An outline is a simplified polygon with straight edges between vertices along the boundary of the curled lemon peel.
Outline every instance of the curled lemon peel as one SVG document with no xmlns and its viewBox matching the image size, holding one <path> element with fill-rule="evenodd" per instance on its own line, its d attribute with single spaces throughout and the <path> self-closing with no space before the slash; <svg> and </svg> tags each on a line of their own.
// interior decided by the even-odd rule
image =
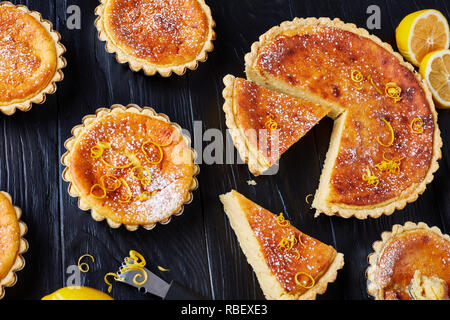
<svg viewBox="0 0 450 320">
<path fill-rule="evenodd" d="M 110 276 L 114 278 L 115 279 L 120 279 L 120 277 L 115 273 L 109 272 L 111 273 L 107 273 L 104 277 L 104 281 L 108 286 L 108 293 L 111 293 L 112 288 L 112 284 L 113 283 L 109 282 L 108 277 Z"/>
<path fill-rule="evenodd" d="M 393 99 L 395 103 L 396 103 L 402 99 L 401 97 L 402 89 L 394 82 L 390 82 L 385 85 L 385 92 L 386 96 Z"/>
<path fill-rule="evenodd" d="M 141 151 L 142 151 L 145 157 L 145 158 L 150 164 L 155 165 L 159 164 L 162 162 L 164 155 L 162 148 L 163 146 L 149 140 L 145 142 L 144 142 L 141 147 Z M 151 144 L 157 147 L 158 150 L 160 155 L 158 161 L 150 161 L 148 158 L 148 154 L 146 150 L 145 151 L 145 147 L 147 144 Z"/>
<path fill-rule="evenodd" d="M 299 272 L 295 275 L 294 279 L 297 285 L 298 285 L 306 289 L 311 289 L 315 284 L 315 279 L 309 274 L 305 272 Z M 310 279 L 310 284 L 308 285 L 306 285 L 297 278 L 300 276 L 303 275 Z"/>
<path fill-rule="evenodd" d="M 351 72 L 351 77 L 352 81 L 358 83 L 362 82 L 364 78 L 363 74 L 359 70 L 353 69 Z"/>
<path fill-rule="evenodd" d="M 140 181 L 142 185 L 147 185 L 151 183 L 151 173 L 147 167 L 141 166 L 134 166 L 132 170 L 133 176 L 139 181 Z"/>
<path fill-rule="evenodd" d="M 145 201 L 151 199 L 157 192 L 156 190 L 150 193 L 149 191 L 145 191 L 141 193 L 141 194 L 138 198 L 138 200 Z"/>
<path fill-rule="evenodd" d="M 282 238 L 278 245 L 278 249 L 283 252 L 286 252 L 292 250 L 292 249 L 298 242 L 297 237 L 296 239 L 295 235 L 292 235 L 288 238 Z"/>
<path fill-rule="evenodd" d="M 158 269 L 163 272 L 168 272 L 171 270 L 160 266 L 157 266 Z"/>
<path fill-rule="evenodd" d="M 90 195 L 94 198 L 98 199 L 102 199 L 106 198 L 107 192 L 103 185 L 98 184 L 94 184 L 91 188 L 90 191 Z M 94 190 L 97 188 L 98 188 L 104 192 L 100 196 L 96 194 L 95 194 Z"/>
<path fill-rule="evenodd" d="M 410 124 L 410 128 L 412 133 L 419 134 L 423 133 L 424 131 L 423 125 L 423 121 L 421 118 L 417 117 L 415 118 L 414 118 Z"/>
<path fill-rule="evenodd" d="M 80 261 L 86 257 L 91 258 L 92 262 L 95 262 L 95 258 L 92 255 L 88 254 L 83 254 L 78 260 L 78 267 L 81 272 L 85 273 L 89 272 L 90 268 L 88 264 L 86 262 L 82 262 Z"/>
<path fill-rule="evenodd" d="M 295 259 L 298 260 L 299 260 L 301 256 L 299 251 L 296 249 L 294 249 L 293 252 L 294 252 L 296 256 Z"/>
<path fill-rule="evenodd" d="M 270 130 L 274 130 L 277 129 L 278 124 L 277 123 L 274 119 L 274 115 L 272 114 L 270 114 L 266 116 L 266 122 L 264 124 L 265 127 Z"/>
<path fill-rule="evenodd" d="M 391 125 L 386 119 L 382 118 L 379 118 L 388 126 L 391 136 L 391 138 L 388 144 L 383 144 L 385 143 L 381 142 L 379 137 L 377 137 L 377 142 L 384 147 L 389 147 L 393 144 L 394 140 L 394 131 Z"/>
<path fill-rule="evenodd" d="M 383 93 L 378 87 L 375 83 L 370 75 L 368 76 L 367 77 L 367 78 L 370 82 L 371 84 L 380 95 L 383 95 Z"/>
<path fill-rule="evenodd" d="M 131 201 L 132 197 L 132 192 L 127 182 L 122 178 L 119 179 L 123 186 L 126 188 L 127 192 L 127 198 L 123 199 L 125 200 L 119 199 L 120 204 L 121 203 L 127 203 Z"/>
<path fill-rule="evenodd" d="M 119 189 L 122 183 L 121 182 L 116 176 L 110 175 L 103 175 L 100 179 L 101 184 L 105 190 L 105 191 L 110 192 L 117 191 L 115 190 Z M 106 181 L 104 181 L 108 179 L 112 179 L 113 181 L 113 186 L 112 188 L 108 188 L 109 183 Z"/>
<path fill-rule="evenodd" d="M 93 147 L 91 149 L 91 157 L 95 159 L 98 158 L 102 157 L 104 150 L 104 149 L 108 149 L 111 148 L 111 144 L 107 142 L 105 142 L 99 141 L 101 142 L 97 142 L 97 144 Z"/>
<path fill-rule="evenodd" d="M 314 195 L 312 194 L 308 194 L 305 198 L 305 202 L 308 204 L 310 204 L 309 200 L 308 202 L 309 197 L 312 197 Z"/>
<path fill-rule="evenodd" d="M 388 173 L 398 173 L 400 172 L 401 160 L 405 158 L 404 157 L 397 159 L 390 159 L 386 158 L 385 154 L 387 153 L 383 152 L 383 161 L 380 163 L 375 165 L 379 170 L 383 172 L 385 171 Z"/>
<path fill-rule="evenodd" d="M 363 181 L 365 181 L 369 184 L 371 185 L 375 185 L 375 187 L 379 184 L 379 180 L 377 176 L 375 176 L 373 172 L 368 168 L 367 168 L 365 173 L 362 176 Z"/>
<path fill-rule="evenodd" d="M 277 224 L 282 227 L 286 227 L 290 225 L 290 222 L 284 218 L 283 213 L 280 213 L 276 220 Z"/>
<path fill-rule="evenodd" d="M 298 240 L 300 244 L 301 245 L 305 247 L 306 247 L 306 246 L 305 242 L 304 244 L 301 238 L 301 234 L 299 234 L 298 239 Z"/>
<path fill-rule="evenodd" d="M 126 257 L 125 260 L 126 266 L 123 267 L 121 271 L 122 273 L 127 272 L 133 270 L 141 272 L 137 274 L 136 274 L 133 279 L 133 283 L 137 285 L 141 285 L 145 284 L 148 278 L 148 276 L 147 272 L 143 269 L 146 264 L 146 261 L 144 257 L 138 252 L 134 250 L 130 250 L 129 255 L 129 257 Z M 138 281 L 139 278 L 142 278 L 142 281 Z"/>
</svg>

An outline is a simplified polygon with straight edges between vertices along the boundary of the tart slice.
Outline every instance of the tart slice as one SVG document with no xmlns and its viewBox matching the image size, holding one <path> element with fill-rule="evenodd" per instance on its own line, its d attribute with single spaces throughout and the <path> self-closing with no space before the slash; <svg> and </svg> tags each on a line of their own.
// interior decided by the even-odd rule
<svg viewBox="0 0 450 320">
<path fill-rule="evenodd" d="M 15 272 L 20 270 L 26 265 L 22 255 L 28 248 L 28 243 L 23 237 L 27 230 L 26 225 L 20 221 L 21 211 L 19 208 L 12 205 L 11 197 L 7 192 L 0 191 L 0 299 L 4 298 L 5 292 L 4 287 L 8 287 L 12 286 L 16 283 L 17 279 Z"/>
<path fill-rule="evenodd" d="M 225 211 L 238 238 L 241 247 L 248 261 L 255 271 L 262 290 L 267 299 L 276 300 L 280 299 L 297 300 L 315 299 L 316 295 L 324 293 L 328 284 L 336 279 L 337 271 L 343 267 L 344 263 L 343 254 L 337 253 L 335 249 L 301 232 L 284 219 L 282 213 L 278 216 L 261 207 L 234 190 L 219 197 L 224 206 Z"/>
<path fill-rule="evenodd" d="M 352 24 L 346 24 L 338 19 L 314 18 L 295 19 L 272 28 L 260 37 L 245 58 L 247 76 L 249 80 L 277 91 L 331 107 L 330 116 L 336 120 L 320 181 L 312 206 L 316 209 L 317 214 L 322 213 L 363 219 L 392 213 L 397 209 L 402 209 L 407 203 L 415 201 L 433 179 L 433 173 L 437 170 L 442 146 L 435 108 L 428 86 L 407 62 L 385 42 Z"/>
<path fill-rule="evenodd" d="M 330 108 L 326 107 L 267 89 L 248 80 L 228 75 L 224 79 L 225 88 L 223 94 L 225 101 L 223 108 L 226 116 L 226 122 L 235 145 L 241 156 L 248 165 L 251 172 L 255 175 L 261 174 L 277 162 L 282 154 L 301 138 L 329 112 Z"/>
<path fill-rule="evenodd" d="M 210 9 L 203 0 L 100 0 L 101 4 L 96 9 L 96 15 L 99 16 L 95 23 L 98 30 L 99 39 L 106 42 L 106 50 L 111 53 L 116 53 L 116 58 L 119 63 L 128 63 L 133 72 L 143 69 L 147 75 L 153 75 L 157 72 L 164 77 L 170 76 L 173 71 L 179 75 L 184 74 L 187 68 L 193 70 L 197 68 L 198 63 L 207 60 L 207 53 L 213 50 L 212 41 L 216 38 L 213 29 L 215 23 L 212 18 Z"/>
<path fill-rule="evenodd" d="M 52 24 L 35 11 L 30 11 L 23 5 L 14 5 L 6 1 L 0 3 L 0 46 L 1 50 L 0 59 L 0 111 L 8 115 L 12 114 L 18 109 L 26 112 L 32 107 L 32 103 L 43 103 L 46 95 L 56 92 L 56 82 L 63 80 L 63 74 L 61 70 L 67 64 L 62 55 L 65 51 L 64 46 L 59 42 L 60 38 L 59 33 L 52 29 Z"/>
<path fill-rule="evenodd" d="M 366 273 L 368 280 L 368 291 L 376 300 L 448 300 L 450 284 L 450 236 L 444 234 L 436 227 L 429 228 L 425 223 L 417 223 L 408 222 L 403 226 L 395 224 L 391 232 L 383 232 L 381 241 L 373 243 L 374 252 L 369 257 L 369 267 Z"/>
<path fill-rule="evenodd" d="M 69 194 L 79 198 L 79 207 L 84 210 L 91 210 L 92 217 L 98 221 L 106 219 L 110 227 L 117 228 L 123 224 L 129 230 L 134 231 L 140 226 L 150 230 L 158 223 L 167 224 L 173 215 L 181 215 L 184 205 L 192 201 L 192 192 L 199 185 L 195 177 L 200 168 L 194 163 L 195 153 L 190 147 L 190 141 L 177 124 L 171 122 L 165 114 L 158 114 L 151 108 L 141 108 L 135 105 L 114 105 L 109 109 L 102 108 L 97 110 L 96 115 L 90 115 L 83 118 L 83 124 L 72 129 L 73 137 L 66 141 L 65 146 L 68 151 L 62 158 L 62 163 L 67 167 L 63 173 L 63 178 L 70 183 Z"/>
</svg>

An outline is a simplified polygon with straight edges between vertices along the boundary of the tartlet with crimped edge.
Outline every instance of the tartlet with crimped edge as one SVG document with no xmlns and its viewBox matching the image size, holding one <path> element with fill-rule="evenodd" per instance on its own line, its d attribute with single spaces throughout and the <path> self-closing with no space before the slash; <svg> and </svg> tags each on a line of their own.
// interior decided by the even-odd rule
<svg viewBox="0 0 450 320">
<path fill-rule="evenodd" d="M 0 10 L 5 9 L 12 9 L 16 10 L 20 13 L 24 13 L 33 18 L 34 19 L 27 22 L 31 23 L 30 28 L 35 28 L 35 32 L 45 30 L 46 33 L 40 35 L 46 39 L 40 39 L 37 44 L 39 46 L 43 46 L 43 43 L 50 42 L 52 48 L 50 53 L 46 52 L 40 52 L 41 54 L 54 55 L 55 61 L 52 61 L 53 66 L 46 71 L 48 73 L 48 80 L 40 84 L 38 88 L 31 90 L 27 96 L 20 96 L 8 101 L 0 102 L 0 111 L 8 115 L 12 115 L 16 110 L 27 111 L 31 109 L 33 103 L 37 104 L 41 104 L 45 102 L 46 94 L 53 94 L 56 90 L 56 82 L 61 81 L 64 76 L 62 70 L 60 70 L 66 66 L 66 59 L 62 56 L 66 50 L 60 41 L 61 37 L 59 33 L 53 29 L 53 25 L 50 21 L 43 19 L 40 13 L 35 11 L 30 11 L 26 6 L 20 5 L 15 5 L 7 1 L 0 2 Z M 12 32 L 12 28 L 5 30 L 8 34 Z M 14 23 L 18 23 L 18 19 L 14 19 Z M 38 60 L 43 60 L 41 55 Z M 25 75 L 25 77 L 29 78 L 33 75 L 29 76 Z M 20 21 L 23 23 L 28 23 L 25 21 Z M 14 89 L 18 89 L 16 85 Z"/>
<path fill-rule="evenodd" d="M 199 5 L 199 9 L 203 15 L 206 31 L 201 48 L 184 61 L 172 63 L 167 61 L 160 63 L 142 57 L 138 57 L 136 53 L 130 51 L 136 50 L 136 48 L 125 48 L 125 44 L 119 44 L 117 40 L 113 37 L 111 32 L 105 23 L 105 16 L 109 18 L 112 14 L 109 12 L 105 14 L 106 11 L 110 9 L 111 3 L 118 0 L 98 0 L 102 3 L 96 8 L 95 13 L 98 17 L 95 22 L 99 39 L 106 42 L 105 47 L 107 52 L 111 53 L 115 53 L 116 59 L 119 63 L 128 63 L 131 70 L 136 72 L 142 70 L 145 74 L 150 76 L 158 73 L 164 77 L 170 76 L 173 72 L 179 75 L 183 75 L 187 69 L 194 70 L 198 67 L 198 63 L 206 61 L 208 52 L 214 50 L 213 41 L 217 37 L 214 31 L 215 23 L 212 17 L 211 10 L 204 0 L 191 0 Z M 159 13 L 157 19 L 161 20 L 157 24 L 161 27 L 165 24 L 171 27 L 172 22 L 163 21 L 165 18 Z M 176 34 L 174 30 L 163 30 L 166 38 Z M 143 45 L 135 42 L 134 46 L 140 47 Z M 170 44 L 165 43 L 161 47 L 169 47 Z M 150 46 L 146 50 L 151 51 L 154 49 Z M 144 40 L 142 38 L 133 41 L 138 42 Z M 169 3 L 167 9 L 172 9 Z M 163 37 L 157 36 L 158 41 Z M 133 26 L 134 21 L 129 23 Z M 177 55 L 180 50 L 178 47 Z M 145 38 L 149 38 L 148 34 Z M 191 42 L 198 42 L 197 40 Z"/>
<path fill-rule="evenodd" d="M 13 205 L 11 196 L 7 192 L 0 191 L 0 209 L 5 206 L 8 213 L 12 215 L 17 224 L 11 227 L 16 234 L 17 238 L 16 239 L 17 243 L 14 252 L 9 254 L 16 257 L 7 267 L 6 274 L 0 278 L 0 299 L 4 298 L 5 292 L 4 288 L 13 286 L 17 281 L 16 272 L 22 270 L 25 265 L 25 261 L 22 255 L 28 250 L 28 242 L 23 238 L 27 231 L 27 227 L 25 223 L 20 220 L 22 214 L 21 209 Z M 8 253 L 3 252 L 3 259 Z M 0 248 L 1 244 L 2 238 L 0 238 Z M 2 211 L 0 215 L 4 214 Z M 1 223 L 1 216 L 0 221 Z"/>
<path fill-rule="evenodd" d="M 288 94 L 328 106 L 332 109 L 329 116 L 335 120 L 334 128 L 318 189 L 314 198 L 313 206 L 318 214 L 337 215 L 346 218 L 353 216 L 362 219 L 369 217 L 378 217 L 383 214 L 392 214 L 395 210 L 404 208 L 406 204 L 415 201 L 419 194 L 423 193 L 427 184 L 432 181 L 434 172 L 438 169 L 438 161 L 441 157 L 441 150 L 442 142 L 437 122 L 437 115 L 429 88 L 419 75 L 410 64 L 404 61 L 400 54 L 394 52 L 390 45 L 381 41 L 378 37 L 371 35 L 364 29 L 358 28 L 353 24 L 345 23 L 338 19 L 331 20 L 327 18 L 313 18 L 301 19 L 297 18 L 292 21 L 287 21 L 271 29 L 264 34 L 252 45 L 251 52 L 245 56 L 246 72 L 248 79 L 260 85 Z M 413 98 L 420 102 L 419 106 L 428 106 L 424 128 L 430 129 L 430 143 L 425 146 L 427 151 L 431 150 L 428 163 L 416 166 L 417 170 L 427 171 L 420 177 L 403 180 L 412 182 L 400 190 L 400 184 L 395 184 L 395 188 L 385 189 L 391 192 L 397 192 L 396 196 L 372 201 L 366 193 L 363 198 L 355 196 L 344 190 L 339 195 L 333 190 L 333 195 L 338 201 L 328 201 L 332 189 L 331 178 L 335 179 L 335 164 L 341 148 L 341 135 L 349 132 L 346 127 L 346 115 L 350 113 L 338 103 L 346 100 L 339 100 L 349 97 L 358 88 L 340 87 L 331 81 L 316 89 L 326 88 L 327 92 L 314 93 L 310 90 L 301 89 L 302 83 L 288 72 L 276 74 L 278 67 L 283 65 L 276 60 L 277 54 L 292 53 L 292 48 L 287 46 L 277 51 L 273 51 L 271 56 L 267 54 L 260 60 L 269 68 L 275 66 L 273 75 L 256 67 L 260 52 L 280 38 L 300 34 L 302 30 L 319 30 L 328 29 L 338 30 L 340 34 L 347 33 L 360 40 L 364 45 L 374 47 L 389 58 L 376 62 L 390 63 L 398 67 L 398 78 L 404 75 L 400 72 L 405 70 L 404 77 L 414 86 L 412 90 L 404 90 L 406 99 Z M 359 169 L 365 162 L 357 162 L 358 174 L 351 173 L 350 185 L 355 182 L 362 184 L 365 171 Z M 382 130 L 375 135 L 385 134 L 386 128 L 385 123 L 372 121 L 375 126 L 368 126 Z M 303 63 L 292 56 L 290 62 L 292 66 L 304 71 L 297 63 Z M 420 113 L 425 107 L 421 109 L 408 108 L 412 118 L 414 112 Z M 336 51 L 350 51 L 352 46 L 341 46 Z M 374 164 L 383 160 L 380 151 L 376 155 L 377 159 L 373 159 Z M 415 157 L 408 168 L 423 160 Z M 347 75 L 341 84 L 352 83 Z M 384 99 L 384 104 L 396 107 L 394 103 Z M 366 64 L 370 66 L 371 56 L 365 57 Z M 383 191 L 374 189 L 377 196 L 383 195 Z M 409 123 L 401 128 L 402 132 L 409 129 Z M 355 204 L 357 200 L 361 203 L 368 199 L 367 204 Z M 339 203 L 339 197 L 348 199 Z M 383 107 L 383 113 L 391 111 Z M 315 79 L 322 80 L 320 73 Z M 355 58 L 350 56 L 348 64 Z M 361 99 L 354 94 L 354 100 Z M 371 86 L 367 79 L 365 85 Z M 376 135 L 373 140 L 377 146 Z M 354 138 L 347 141 L 358 141 Z M 321 40 L 327 40 L 325 35 Z M 308 83 L 308 87 L 315 84 Z M 392 119 L 398 115 L 391 115 Z M 281 76 L 285 76 L 284 82 Z M 307 64 L 306 68 L 312 67 Z"/>
<path fill-rule="evenodd" d="M 253 268 L 266 299 L 273 300 L 314 300 L 318 294 L 322 294 L 326 292 L 328 285 L 336 280 L 338 271 L 344 267 L 344 255 L 338 252 L 332 247 L 303 233 L 289 223 L 281 214 L 277 216 L 248 199 L 233 189 L 232 191 L 226 194 L 220 195 L 220 200 L 224 207 L 225 212 L 238 239 L 240 246 L 246 257 L 248 262 Z"/>
<path fill-rule="evenodd" d="M 366 271 L 367 285 L 367 292 L 377 300 L 382 300 L 386 299 L 386 294 L 390 291 L 397 292 L 394 296 L 398 294 L 406 295 L 408 289 L 406 285 L 410 283 L 416 270 L 427 276 L 436 276 L 436 270 L 431 270 L 435 265 L 436 259 L 439 265 L 449 261 L 450 257 L 450 236 L 442 233 L 438 227 L 430 227 L 426 224 L 422 222 L 417 223 L 407 222 L 403 225 L 394 225 L 391 232 L 386 231 L 381 234 L 381 240 L 373 243 L 373 252 L 368 257 L 369 266 Z M 439 272 L 447 275 L 447 279 L 443 279 L 450 286 L 450 267 L 447 265 L 447 273 L 443 267 Z M 404 284 L 400 283 L 391 284 L 393 275 L 403 279 Z M 397 265 L 403 269 L 397 274 L 393 271 L 396 266 L 399 259 L 404 259 Z M 447 250 L 435 242 L 439 240 L 447 244 Z M 431 251 L 429 256 L 424 257 L 423 254 L 427 248 L 427 245 Z M 439 248 L 442 248 L 442 253 L 446 252 L 446 257 L 439 257 Z M 414 251 L 419 252 L 420 249 L 420 257 L 414 256 Z M 390 279 L 381 279 L 381 277 L 385 277 Z M 409 246 L 407 241 L 411 241 Z M 408 264 L 408 254 L 410 256 Z M 410 265 L 415 263 L 415 267 Z M 406 238 L 410 235 L 411 239 Z M 387 282 L 384 284 L 379 281 Z M 386 253 L 386 262 L 384 256 Z M 423 234 L 421 238 L 420 233 Z M 411 270 L 404 270 L 408 268 Z"/>
<path fill-rule="evenodd" d="M 198 188 L 198 182 L 196 176 L 199 172 L 199 167 L 194 161 L 197 153 L 190 146 L 190 138 L 183 134 L 181 128 L 178 124 L 171 122 L 167 115 L 161 113 L 157 114 L 152 108 L 146 107 L 142 108 L 133 104 L 126 106 L 115 104 L 110 109 L 102 108 L 98 109 L 95 115 L 89 115 L 84 117 L 81 124 L 72 129 L 72 137 L 65 142 L 65 146 L 68 151 L 63 155 L 61 161 L 66 167 L 62 175 L 63 179 L 69 183 L 68 191 L 71 196 L 79 198 L 78 203 L 79 208 L 85 211 L 90 210 L 92 218 L 97 221 L 107 220 L 108 225 L 113 228 L 119 228 L 122 224 L 130 231 L 138 230 L 139 225 L 148 230 L 155 228 L 157 223 L 166 224 L 170 222 L 172 216 L 178 216 L 183 213 L 184 205 L 192 202 L 193 198 L 192 192 Z M 123 137 L 119 140 L 111 141 L 110 150 L 114 144 L 129 143 L 133 145 L 139 142 L 141 147 L 136 149 L 116 152 L 125 156 L 134 165 L 123 169 L 115 166 L 114 170 L 107 166 L 99 167 L 95 174 L 97 182 L 105 184 L 104 176 L 111 177 L 111 175 L 105 174 L 98 178 L 99 173 L 103 170 L 112 170 L 116 181 L 129 178 L 136 179 L 140 176 L 139 181 L 124 180 L 115 190 L 108 190 L 104 185 L 104 192 L 105 196 L 111 191 L 119 191 L 119 197 L 113 198 L 106 197 L 107 203 L 98 197 L 95 190 L 86 185 L 85 177 L 79 174 L 83 164 L 88 166 L 91 174 L 94 172 L 90 166 L 89 161 L 93 160 L 92 155 L 94 151 L 78 146 L 87 141 L 92 144 L 97 143 L 94 147 L 98 150 L 98 146 L 106 141 L 91 141 L 89 134 L 96 136 L 105 124 L 110 129 L 117 125 L 119 129 L 104 135 L 109 136 L 117 133 Z M 147 139 L 154 132 L 159 133 L 163 132 L 168 133 L 167 143 L 160 144 Z M 149 161 L 149 151 L 144 151 L 144 147 L 148 149 L 148 145 L 160 149 L 160 160 L 156 163 L 153 155 Z M 130 195 L 129 201 L 124 203 L 122 194 L 124 190 Z M 133 136 L 124 135 L 122 130 L 132 130 Z M 132 205 L 140 201 L 141 207 L 137 205 L 132 209 L 128 205 Z M 104 164 L 113 160 L 104 161 L 104 156 L 100 156 L 100 159 Z M 83 160 L 82 149 L 89 159 Z M 156 189 L 146 191 L 146 185 Z M 134 195 L 136 187 L 141 194 Z M 147 125 L 150 130 L 143 130 Z M 139 168 L 144 168 L 144 170 L 135 170 Z M 154 184 L 162 188 L 155 188 Z M 74 171 L 78 176 L 73 176 Z"/>
</svg>

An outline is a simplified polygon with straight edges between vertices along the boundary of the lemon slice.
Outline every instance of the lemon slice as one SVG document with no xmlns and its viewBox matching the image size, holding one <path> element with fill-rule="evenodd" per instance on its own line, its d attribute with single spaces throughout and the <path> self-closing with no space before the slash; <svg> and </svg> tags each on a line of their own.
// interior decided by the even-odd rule
<svg viewBox="0 0 450 320">
<path fill-rule="evenodd" d="M 98 290 L 89 287 L 74 286 L 70 287 L 65 287 L 58 290 L 42 298 L 42 300 L 113 300 L 113 298 L 106 294 Z"/>
<path fill-rule="evenodd" d="M 441 12 L 433 9 L 428 9 L 415 12 L 408 15 L 402 20 L 396 29 L 396 40 L 399 51 L 407 60 L 416 66 L 419 66 L 421 61 L 427 54 L 433 51 L 449 48 L 450 42 L 450 34 L 448 22 Z"/>
<path fill-rule="evenodd" d="M 432 93 L 434 99 L 437 103 L 437 106 L 443 108 L 450 108 L 450 50 L 446 49 L 444 50 L 440 50 L 427 54 L 422 61 L 420 65 L 419 72 L 426 81 Z"/>
</svg>

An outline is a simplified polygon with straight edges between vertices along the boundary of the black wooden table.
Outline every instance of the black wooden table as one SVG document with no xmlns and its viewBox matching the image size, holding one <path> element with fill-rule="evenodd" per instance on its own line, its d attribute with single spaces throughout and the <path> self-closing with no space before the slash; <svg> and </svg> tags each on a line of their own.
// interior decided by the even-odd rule
<svg viewBox="0 0 450 320">
<path fill-rule="evenodd" d="M 12 116 L 0 115 L 0 189 L 11 193 L 15 204 L 23 209 L 23 219 L 29 227 L 27 237 L 31 249 L 25 254 L 26 268 L 18 273 L 19 281 L 13 288 L 6 289 L 6 299 L 37 299 L 65 285 L 68 278 L 67 267 L 76 264 L 81 254 L 90 253 L 96 260 L 89 273 L 82 274 L 81 284 L 106 291 L 103 275 L 116 270 L 130 249 L 139 250 L 147 259 L 149 268 L 168 280 L 175 279 L 201 294 L 214 299 L 264 299 L 256 278 L 241 250 L 217 196 L 234 188 L 272 212 L 283 212 L 300 230 L 333 246 L 345 254 L 345 267 L 339 273 L 336 281 L 320 299 L 367 299 L 365 271 L 372 243 L 380 238 L 380 234 L 398 223 L 423 221 L 439 228 L 446 233 L 450 232 L 450 192 L 449 171 L 450 111 L 439 110 L 439 123 L 444 144 L 443 159 L 433 181 L 417 201 L 390 216 L 364 220 L 322 216 L 314 218 L 314 213 L 305 202 L 305 196 L 314 192 L 317 187 L 332 128 L 332 121 L 326 118 L 281 158 L 278 175 L 253 178 L 246 165 L 200 164 L 199 189 L 195 191 L 193 203 L 185 207 L 184 214 L 167 225 L 159 225 L 151 231 L 140 229 L 133 233 L 123 229 L 112 229 L 104 222 L 97 222 L 77 207 L 77 200 L 67 194 L 67 184 L 61 178 L 63 167 L 59 161 L 65 150 L 63 144 L 70 136 L 72 127 L 81 123 L 82 117 L 101 107 L 108 107 L 114 103 L 152 106 L 192 133 L 195 121 L 202 121 L 202 129 L 216 128 L 225 133 L 222 92 L 224 75 L 244 76 L 244 56 L 259 36 L 273 26 L 296 17 L 337 17 L 365 28 L 368 17 L 367 8 L 375 4 L 381 9 L 381 28 L 370 31 L 395 47 L 394 29 L 404 16 L 419 9 L 436 8 L 449 18 L 449 3 L 445 0 L 385 0 L 348 1 L 254 0 L 207 0 L 217 24 L 215 48 L 205 63 L 201 63 L 197 70 L 165 78 L 132 72 L 127 65 L 118 64 L 113 55 L 107 53 L 99 40 L 94 26 L 96 1 L 73 0 L 16 1 L 42 13 L 43 17 L 51 21 L 62 36 L 62 41 L 67 48 L 68 65 L 64 70 L 65 78 L 54 95 L 48 95 L 45 105 L 36 105 L 28 112 L 18 112 Z M 117 299 L 155 299 L 150 295 L 141 295 L 133 288 L 118 284 L 113 287 L 112 296 Z M 72 4 L 81 8 L 81 30 L 67 28 L 68 9 Z M 170 268 L 171 272 L 163 273 L 157 270 L 158 265 Z M 246 184 L 251 178 L 257 182 L 256 187 Z"/>
</svg>

